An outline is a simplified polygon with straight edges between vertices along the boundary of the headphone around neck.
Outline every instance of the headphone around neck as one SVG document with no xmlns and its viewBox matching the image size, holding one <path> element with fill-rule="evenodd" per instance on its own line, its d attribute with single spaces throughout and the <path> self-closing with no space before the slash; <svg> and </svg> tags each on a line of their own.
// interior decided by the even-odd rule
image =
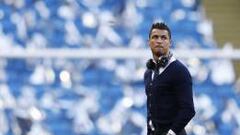
<svg viewBox="0 0 240 135">
<path fill-rule="evenodd" d="M 161 57 L 158 61 L 157 59 L 157 63 L 153 62 L 153 59 L 149 59 L 146 64 L 146 67 L 149 69 L 153 70 L 157 68 L 158 70 L 161 66 L 163 68 L 167 66 L 168 63 L 172 56 L 172 54 L 170 51 L 169 54 L 166 56 Z"/>
</svg>

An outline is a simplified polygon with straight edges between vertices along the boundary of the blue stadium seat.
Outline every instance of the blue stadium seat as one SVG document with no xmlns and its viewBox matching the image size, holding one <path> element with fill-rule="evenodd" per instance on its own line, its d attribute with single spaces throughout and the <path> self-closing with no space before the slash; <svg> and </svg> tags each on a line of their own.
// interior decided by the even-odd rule
<svg viewBox="0 0 240 135">
<path fill-rule="evenodd" d="M 18 8 L 3 1 L 0 2 L 0 16 L 2 11 L 3 15 L 0 18 L 0 26 L 2 26 L 4 35 L 11 35 L 14 41 L 24 48 L 28 48 L 27 43 L 36 33 L 40 33 L 47 39 L 47 48 L 79 48 L 83 47 L 84 42 L 82 41 L 77 45 L 71 46 L 66 42 L 65 38 L 66 34 L 65 27 L 67 20 L 58 15 L 58 11 L 61 6 L 66 5 L 73 4 L 74 10 L 76 17 L 73 21 L 81 35 L 83 41 L 86 35 L 91 35 L 94 39 L 99 30 L 99 25 L 94 28 L 88 28 L 83 25 L 82 15 L 86 12 L 92 12 L 96 14 L 103 11 L 109 11 L 118 19 L 122 16 L 127 7 L 128 2 L 134 2 L 130 0 L 103 0 L 99 7 L 92 7 L 86 4 L 81 0 L 71 1 L 43 0 L 50 12 L 50 18 L 42 18 L 39 14 L 35 6 L 36 0 L 25 0 L 25 4 L 22 8 Z M 56 66 L 54 62 L 50 65 L 56 75 L 53 84 L 36 85 L 29 82 L 29 79 L 33 72 L 36 65 L 33 63 L 29 64 L 26 59 L 7 59 L 7 63 L 5 70 L 7 77 L 6 82 L 10 89 L 12 94 L 16 99 L 21 93 L 21 89 L 26 85 L 33 87 L 36 94 L 37 100 L 41 99 L 46 92 L 56 92 L 56 105 L 59 100 L 72 101 L 77 101 L 82 98 L 79 90 L 74 89 L 80 85 L 89 88 L 90 93 L 97 92 L 100 97 L 97 101 L 100 103 L 99 112 L 90 118 L 94 125 L 94 129 L 87 134 L 92 135 L 99 135 L 103 132 L 96 124 L 100 117 L 109 114 L 116 104 L 119 101 L 125 96 L 123 83 L 117 79 L 115 71 L 98 67 L 98 60 L 94 60 L 87 66 L 76 60 L 72 66 L 78 70 L 79 65 L 81 67 L 77 73 L 81 77 L 77 82 L 72 82 L 72 86 L 68 88 L 64 88 L 61 83 L 59 76 L 61 68 Z M 137 11 L 143 17 L 143 21 L 135 28 L 129 29 L 124 26 L 122 22 L 127 23 L 134 20 L 121 20 L 112 27 L 123 40 L 123 45 L 120 47 L 129 47 L 128 44 L 135 35 L 142 37 L 146 42 L 142 43 L 144 48 L 147 48 L 146 44 L 148 39 L 149 28 L 154 21 L 163 21 L 169 25 L 172 31 L 173 43 L 173 48 L 182 47 L 175 44 L 179 43 L 184 44 L 187 49 L 197 48 L 216 49 L 214 45 L 205 41 L 203 35 L 196 30 L 201 20 L 191 20 L 189 16 L 190 12 L 195 12 L 199 13 L 197 2 L 190 7 L 184 6 L 181 0 L 171 0 L 167 1 L 161 0 L 147 0 L 144 7 L 139 6 L 140 1 L 134 3 Z M 240 96 L 234 92 L 233 84 L 221 85 L 216 85 L 209 77 L 206 81 L 199 83 L 194 83 L 194 91 L 196 95 L 205 94 L 210 98 L 216 108 L 216 113 L 209 121 L 216 123 L 215 127 L 217 131 L 217 134 L 226 135 L 232 134 L 233 129 L 240 128 L 236 126 L 236 122 L 224 123 L 221 118 L 222 114 L 225 109 L 226 101 L 232 98 L 240 107 Z M 43 120 L 43 125 L 54 135 L 76 135 L 73 130 L 73 119 L 68 117 L 66 112 L 63 108 L 51 109 L 41 108 L 46 115 L 46 119 Z M 26 27 L 27 39 L 22 39 L 17 32 L 16 25 L 11 22 L 11 16 L 14 12 L 25 13 L 30 11 L 36 14 L 36 18 L 33 18 L 36 23 L 36 27 L 29 27 L 26 21 Z M 125 135 L 134 134 L 141 134 L 142 129 L 133 124 L 129 119 L 122 126 L 123 128 L 121 134 Z M 143 81 L 134 81 L 124 82 L 124 84 L 130 87 L 136 92 L 144 92 L 144 86 Z M 180 9 L 187 15 L 181 20 L 174 20 L 172 17 L 173 12 Z M 144 116 L 146 115 L 146 106 L 133 106 L 128 110 L 138 112 Z M 195 117 L 194 122 L 199 124 L 204 127 L 205 121 Z M 7 118 L 11 117 L 14 108 L 6 111 Z M 89 47 L 94 47 L 99 48 L 98 43 Z M 205 60 L 203 64 L 207 65 L 209 61 Z M 13 135 L 9 130 L 8 135 Z M 98 25 L 100 21 L 97 15 Z M 109 43 L 110 47 L 115 46 Z M 188 40 L 188 44 L 184 43 Z M 39 101 L 39 106 L 41 106 Z M 0 43 L 1 46 L 1 38 Z"/>
</svg>

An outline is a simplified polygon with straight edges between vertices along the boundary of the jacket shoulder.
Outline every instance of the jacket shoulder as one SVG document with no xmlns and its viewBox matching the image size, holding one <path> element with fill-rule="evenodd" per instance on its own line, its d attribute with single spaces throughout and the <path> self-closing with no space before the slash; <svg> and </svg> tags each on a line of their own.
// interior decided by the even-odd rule
<svg viewBox="0 0 240 135">
<path fill-rule="evenodd" d="M 177 66 L 173 69 L 175 69 L 175 74 L 178 74 L 178 78 L 180 78 L 184 80 L 187 79 L 187 80 L 191 80 L 192 78 L 190 73 L 186 65 L 185 65 L 181 62 L 178 60 L 176 60 L 175 66 Z M 183 79 L 184 78 L 186 79 Z"/>
<path fill-rule="evenodd" d="M 180 61 L 178 60 L 177 59 L 175 63 L 177 63 L 175 65 L 177 70 L 185 73 L 189 74 L 189 69 L 188 71 L 187 66 Z"/>
</svg>

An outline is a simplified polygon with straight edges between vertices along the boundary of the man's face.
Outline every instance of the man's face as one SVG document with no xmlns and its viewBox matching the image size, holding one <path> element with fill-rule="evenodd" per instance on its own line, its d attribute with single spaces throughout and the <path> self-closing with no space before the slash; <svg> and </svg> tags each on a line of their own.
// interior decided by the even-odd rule
<svg viewBox="0 0 240 135">
<path fill-rule="evenodd" d="M 168 31 L 166 30 L 156 29 L 152 29 L 149 41 L 149 45 L 152 51 L 153 55 L 157 56 L 159 57 L 167 54 L 169 50 L 171 41 L 170 40 L 170 36 L 169 38 Z"/>
</svg>

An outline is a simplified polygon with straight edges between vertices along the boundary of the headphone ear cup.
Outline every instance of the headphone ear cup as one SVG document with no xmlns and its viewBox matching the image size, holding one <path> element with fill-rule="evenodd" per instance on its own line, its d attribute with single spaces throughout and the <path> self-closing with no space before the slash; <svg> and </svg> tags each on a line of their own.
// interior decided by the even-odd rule
<svg viewBox="0 0 240 135">
<path fill-rule="evenodd" d="M 159 67 L 165 67 L 167 64 L 169 60 L 167 57 L 162 57 L 164 58 L 161 58 L 158 62 Z"/>
<path fill-rule="evenodd" d="M 153 59 L 149 59 L 146 64 L 146 67 L 149 69 L 153 70 L 155 67 L 155 63 L 154 65 Z"/>
<path fill-rule="evenodd" d="M 158 59 L 157 65 L 158 63 L 158 67 L 163 67 L 163 68 L 167 66 L 168 63 L 172 56 L 172 55 L 171 51 L 168 56 L 162 57 L 159 61 Z"/>
</svg>

